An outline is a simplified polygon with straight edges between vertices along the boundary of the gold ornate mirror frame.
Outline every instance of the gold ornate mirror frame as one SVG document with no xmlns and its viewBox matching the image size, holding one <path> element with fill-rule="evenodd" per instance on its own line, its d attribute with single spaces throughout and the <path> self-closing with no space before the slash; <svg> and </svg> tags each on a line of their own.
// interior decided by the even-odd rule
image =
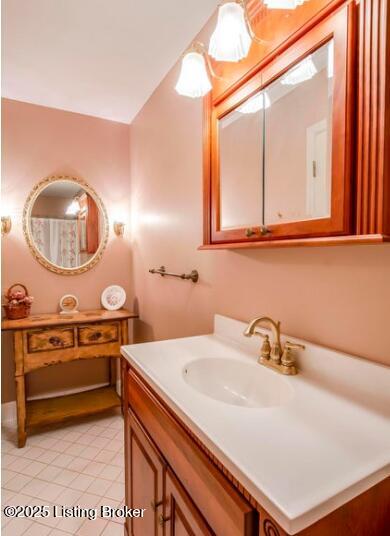
<svg viewBox="0 0 390 536">
<path fill-rule="evenodd" d="M 35 259 L 47 269 L 55 273 L 63 275 L 75 275 L 83 273 L 89 270 L 96 265 L 102 256 L 107 244 L 109 231 L 109 223 L 106 209 L 101 199 L 91 186 L 84 180 L 76 177 L 57 175 L 59 176 L 50 176 L 45 178 L 38 182 L 30 193 L 24 206 L 23 215 L 23 232 L 30 250 Z M 48 185 L 60 181 L 66 181 L 79 184 L 94 200 L 103 220 L 102 229 L 102 235 L 98 249 L 91 259 L 82 265 L 76 268 L 64 268 L 52 263 L 40 253 L 34 242 L 32 235 L 30 222 L 32 209 L 37 198 Z"/>
</svg>

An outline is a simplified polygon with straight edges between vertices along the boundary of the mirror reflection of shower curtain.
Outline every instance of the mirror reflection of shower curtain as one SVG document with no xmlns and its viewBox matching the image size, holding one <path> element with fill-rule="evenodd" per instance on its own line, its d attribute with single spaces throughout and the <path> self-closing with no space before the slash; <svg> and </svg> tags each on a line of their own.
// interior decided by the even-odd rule
<svg viewBox="0 0 390 536">
<path fill-rule="evenodd" d="M 31 218 L 33 239 L 39 250 L 48 260 L 57 265 L 66 268 L 72 268 L 79 266 L 80 254 L 77 223 L 77 220 L 69 220 L 46 218 Z"/>
</svg>

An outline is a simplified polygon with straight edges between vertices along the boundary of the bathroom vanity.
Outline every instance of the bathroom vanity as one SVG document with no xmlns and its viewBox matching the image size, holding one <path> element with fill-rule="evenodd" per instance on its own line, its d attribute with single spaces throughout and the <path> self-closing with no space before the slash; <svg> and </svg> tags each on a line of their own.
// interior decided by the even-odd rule
<svg viewBox="0 0 390 536">
<path fill-rule="evenodd" d="M 299 372 L 296 376 L 284 376 L 258 363 L 259 341 L 243 337 L 246 324 L 216 315 L 214 334 L 203 336 L 126 346 L 121 348 L 124 389 L 125 424 L 126 506 L 147 509 L 144 519 L 127 519 L 126 526 L 127 535 L 242 535 L 281 536 L 297 534 L 308 536 L 331 535 L 384 535 L 390 524 L 390 438 L 389 415 L 390 371 L 386 367 L 291 338 L 294 343 L 304 343 L 307 349 L 296 352 Z"/>
</svg>

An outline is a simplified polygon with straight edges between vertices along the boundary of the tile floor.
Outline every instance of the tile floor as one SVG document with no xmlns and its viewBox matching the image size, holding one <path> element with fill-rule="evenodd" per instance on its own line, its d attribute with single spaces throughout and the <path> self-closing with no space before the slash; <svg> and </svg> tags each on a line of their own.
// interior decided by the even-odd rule
<svg viewBox="0 0 390 536">
<path fill-rule="evenodd" d="M 7 426 L 3 427 L 2 436 L 2 505 L 48 505 L 52 512 L 53 505 L 78 506 L 85 508 L 104 506 L 120 507 L 124 500 L 124 486 L 123 421 L 119 410 L 114 412 L 60 426 L 29 436 L 25 447 L 21 449 L 16 448 L 16 430 Z M 71 535 L 86 536 L 123 536 L 123 518 L 90 520 L 83 518 L 55 518 L 51 517 L 35 519 L 20 518 L 10 519 L 2 516 L 2 536 L 67 536 Z"/>
</svg>

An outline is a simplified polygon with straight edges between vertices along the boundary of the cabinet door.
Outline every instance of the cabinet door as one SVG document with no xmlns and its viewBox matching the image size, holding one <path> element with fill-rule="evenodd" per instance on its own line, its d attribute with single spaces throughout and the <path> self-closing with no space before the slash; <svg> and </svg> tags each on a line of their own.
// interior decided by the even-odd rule
<svg viewBox="0 0 390 536">
<path fill-rule="evenodd" d="M 184 489 L 169 468 L 166 473 L 165 510 L 164 515 L 160 518 L 160 522 L 166 526 L 166 534 L 170 536 L 210 536 L 215 533 L 209 527 Z"/>
<path fill-rule="evenodd" d="M 125 455 L 126 487 L 126 505 L 132 508 L 145 508 L 146 511 L 143 518 L 130 518 L 126 520 L 128 535 L 133 536 L 162 536 L 164 527 L 159 522 L 159 515 L 162 515 L 163 497 L 163 481 L 165 464 L 153 445 L 143 431 L 137 420 L 129 410 L 127 416 Z"/>
</svg>

